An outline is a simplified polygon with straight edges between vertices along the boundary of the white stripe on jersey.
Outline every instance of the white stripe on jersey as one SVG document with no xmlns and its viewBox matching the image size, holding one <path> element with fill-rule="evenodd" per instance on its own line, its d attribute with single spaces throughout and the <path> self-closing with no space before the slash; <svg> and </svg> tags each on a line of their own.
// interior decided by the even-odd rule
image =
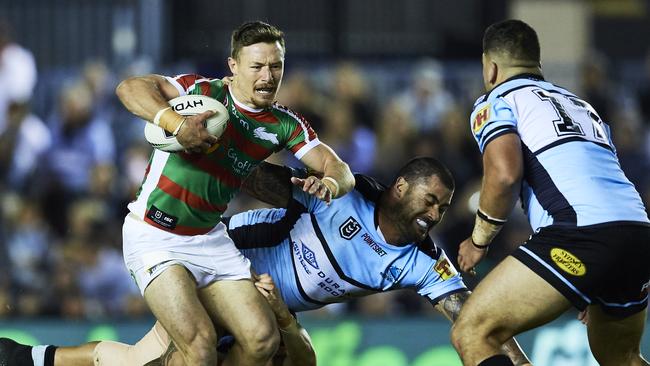
<svg viewBox="0 0 650 366">
<path fill-rule="evenodd" d="M 180 96 L 186 95 L 187 93 L 185 90 L 176 79 L 187 75 L 189 74 L 181 74 L 183 75 L 179 75 L 174 78 L 166 76 L 165 75 L 165 79 L 171 83 L 178 91 Z"/>
<path fill-rule="evenodd" d="M 150 168 L 145 181 L 143 182 L 141 191 L 137 199 L 128 204 L 128 209 L 142 219 L 145 217 L 147 206 L 147 201 L 150 195 L 156 187 L 159 180 L 162 174 L 163 169 L 169 157 L 170 153 L 155 149 L 152 156 Z"/>
<path fill-rule="evenodd" d="M 187 91 L 188 94 L 192 92 L 197 87 L 199 83 L 205 82 L 209 82 L 208 83 L 216 79 L 212 78 L 213 79 L 206 78 L 202 78 L 194 81 L 194 84 L 189 87 Z"/>
<path fill-rule="evenodd" d="M 318 138 L 315 139 L 310 141 L 299 149 L 294 155 L 296 158 L 300 160 L 303 156 L 313 148 L 317 146 L 321 143 Z"/>
<path fill-rule="evenodd" d="M 275 104 L 272 107 L 278 110 L 287 114 L 296 120 L 301 127 L 305 138 L 305 142 L 308 143 L 310 142 L 310 139 L 307 126 L 305 124 L 304 119 L 295 114 L 294 112 L 287 108 L 283 108 L 282 106 Z"/>
</svg>

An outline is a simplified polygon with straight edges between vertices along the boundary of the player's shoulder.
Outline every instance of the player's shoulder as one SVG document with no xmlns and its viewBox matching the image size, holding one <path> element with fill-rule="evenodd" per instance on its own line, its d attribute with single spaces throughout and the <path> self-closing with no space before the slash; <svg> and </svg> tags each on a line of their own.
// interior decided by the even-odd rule
<svg viewBox="0 0 650 366">
<path fill-rule="evenodd" d="M 423 240 L 415 244 L 418 250 L 434 260 L 436 260 L 440 257 L 441 249 L 437 247 L 431 238 L 428 236 Z"/>
<path fill-rule="evenodd" d="M 214 96 L 218 96 L 225 89 L 225 85 L 221 79 L 208 77 L 198 74 L 189 73 L 187 74 L 180 74 L 166 78 L 179 89 L 179 87 L 188 94 L 200 94 Z"/>
<path fill-rule="evenodd" d="M 288 107 L 277 102 L 274 102 L 272 105 L 271 110 L 275 116 L 282 121 L 287 121 L 302 124 L 306 124 L 308 123 L 304 116 Z"/>
<path fill-rule="evenodd" d="M 354 175 L 356 183 L 355 184 L 354 190 L 360 193 L 364 199 L 376 203 L 378 202 L 382 193 L 386 190 L 386 186 L 374 178 L 363 174 L 358 173 Z"/>
</svg>

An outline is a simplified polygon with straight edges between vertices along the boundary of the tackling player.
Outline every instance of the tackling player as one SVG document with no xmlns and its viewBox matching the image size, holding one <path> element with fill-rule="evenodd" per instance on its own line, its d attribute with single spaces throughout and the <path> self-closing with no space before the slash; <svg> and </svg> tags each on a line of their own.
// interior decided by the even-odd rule
<svg viewBox="0 0 650 366">
<path fill-rule="evenodd" d="M 247 193 L 274 205 L 286 207 L 282 209 L 262 209 L 245 212 L 226 219 L 229 232 L 238 247 L 251 261 L 256 271 L 269 274 L 277 283 L 281 297 L 291 311 L 296 312 L 319 308 L 325 305 L 375 293 L 405 288 L 415 291 L 429 301 L 440 312 L 452 321 L 456 319 L 469 293 L 460 276 L 441 249 L 435 246 L 427 234 L 441 220 L 452 199 L 454 182 L 450 172 L 438 161 L 432 158 L 416 158 L 405 165 L 388 188 L 369 177 L 357 174 L 355 190 L 328 205 L 288 183 L 305 173 L 264 163 L 252 172 L 250 179 L 245 181 L 244 188 Z M 526 365 L 530 363 L 512 338 L 504 343 L 503 349 L 517 365 Z M 116 353 L 108 351 L 110 342 L 103 342 L 95 348 L 97 365 L 109 364 Z M 148 355 L 153 358 L 163 353 L 169 344 L 158 340 L 149 334 L 140 343 L 157 345 Z M 56 349 L 56 356 L 63 358 L 72 354 L 69 348 Z M 91 365 L 86 352 L 84 365 Z"/>
<path fill-rule="evenodd" d="M 262 22 L 248 22 L 233 31 L 228 64 L 233 75 L 231 85 L 225 85 L 220 79 L 210 79 L 195 75 L 182 75 L 175 78 L 152 75 L 127 79 L 118 86 L 117 94 L 125 107 L 135 115 L 158 125 L 177 137 L 178 142 L 191 152 L 173 153 L 154 150 L 136 200 L 130 203 L 123 229 L 123 250 L 126 266 L 133 276 L 151 311 L 169 333 L 182 356 L 182 364 L 194 366 L 214 366 L 218 358 L 214 346 L 218 338 L 211 321 L 218 321 L 236 336 L 237 342 L 228 356 L 237 365 L 263 365 L 272 357 L 279 343 L 279 336 L 271 311 L 250 280 L 250 263 L 236 248 L 220 219 L 229 202 L 239 189 L 242 181 L 257 164 L 276 151 L 288 149 L 309 168 L 325 174 L 322 179 L 311 176 L 296 183 L 305 191 L 327 202 L 343 195 L 354 187 L 354 179 L 347 165 L 327 146 L 319 141 L 315 133 L 303 118 L 273 102 L 283 77 L 285 51 L 283 33 L 273 26 Z M 212 114 L 207 112 L 195 116 L 183 117 L 170 108 L 167 101 L 183 94 L 203 94 L 219 100 L 229 110 L 230 120 L 217 146 L 216 137 L 208 134 L 202 122 Z"/>
<path fill-rule="evenodd" d="M 497 353 L 501 342 L 521 332 L 549 322 L 574 306 L 580 310 L 589 309 L 588 335 L 591 351 L 600 365 L 649 365 L 640 355 L 640 343 L 645 323 L 648 298 L 646 289 L 650 275 L 650 223 L 640 196 L 621 170 L 608 128 L 591 105 L 568 90 L 544 80 L 541 68 L 539 43 L 536 32 L 523 21 L 509 20 L 488 26 L 483 39 L 483 77 L 487 93 L 476 101 L 471 118 L 472 130 L 483 156 L 484 173 L 478 210 L 472 235 L 460 244 L 459 261 L 462 270 L 467 271 L 485 256 L 489 245 L 505 222 L 519 195 L 534 233 L 530 239 L 504 260 L 483 279 L 465 306 L 452 330 L 452 341 L 465 365 L 496 366 L 512 365 L 509 359 Z"/>
</svg>

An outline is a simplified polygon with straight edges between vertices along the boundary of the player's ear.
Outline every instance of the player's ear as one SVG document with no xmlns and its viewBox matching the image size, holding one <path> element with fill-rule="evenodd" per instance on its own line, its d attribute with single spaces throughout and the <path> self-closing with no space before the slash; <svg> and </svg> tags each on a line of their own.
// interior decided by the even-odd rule
<svg viewBox="0 0 650 366">
<path fill-rule="evenodd" d="M 407 181 L 402 177 L 398 177 L 394 185 L 394 193 L 398 198 L 402 198 L 405 194 L 408 189 L 409 185 Z"/>
<path fill-rule="evenodd" d="M 499 69 L 497 64 L 493 58 L 487 53 L 482 53 L 482 61 L 484 82 L 487 87 L 491 87 L 495 85 L 497 78 Z"/>
<path fill-rule="evenodd" d="M 237 74 L 237 63 L 235 59 L 231 57 L 228 57 L 228 65 L 231 72 L 233 76 L 236 76 Z"/>
</svg>

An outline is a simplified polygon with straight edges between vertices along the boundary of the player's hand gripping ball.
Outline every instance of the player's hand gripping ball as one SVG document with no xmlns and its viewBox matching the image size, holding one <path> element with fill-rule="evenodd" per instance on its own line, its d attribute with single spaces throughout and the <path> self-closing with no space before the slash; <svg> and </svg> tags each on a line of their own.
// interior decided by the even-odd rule
<svg viewBox="0 0 650 366">
<path fill-rule="evenodd" d="M 184 95 L 170 100 L 169 103 L 173 110 L 184 116 L 190 116 L 199 114 L 210 110 L 216 112 L 204 121 L 205 126 L 208 132 L 218 138 L 220 137 L 226 128 L 229 117 L 228 111 L 224 105 L 215 99 L 201 95 Z M 176 152 L 186 150 L 177 140 L 176 136 L 160 127 L 152 123 L 146 123 L 144 131 L 146 140 L 155 148 L 163 151 L 172 152 Z"/>
</svg>

